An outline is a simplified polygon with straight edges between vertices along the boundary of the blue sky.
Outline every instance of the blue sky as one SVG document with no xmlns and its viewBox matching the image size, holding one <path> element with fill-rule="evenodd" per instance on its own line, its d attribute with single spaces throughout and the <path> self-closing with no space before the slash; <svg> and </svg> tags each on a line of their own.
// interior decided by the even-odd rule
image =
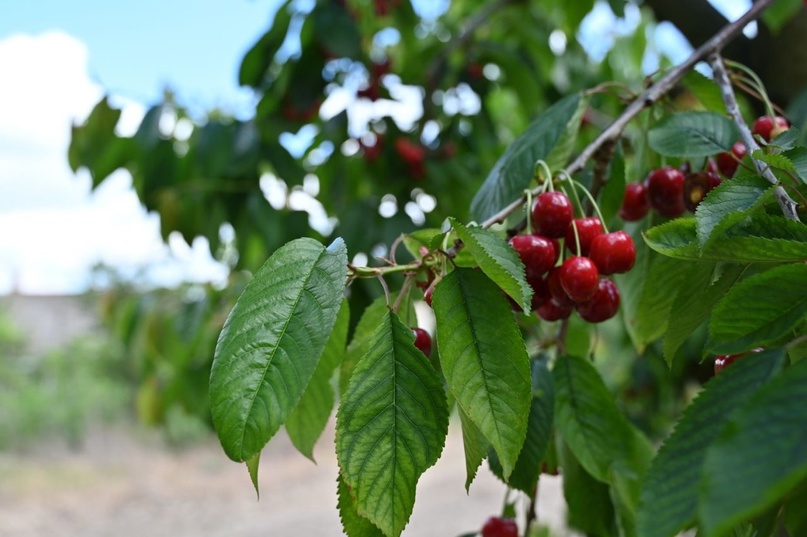
<svg viewBox="0 0 807 537">
<path fill-rule="evenodd" d="M 243 106 L 249 99 L 249 93 L 237 87 L 238 61 L 255 40 L 267 29 L 280 0 L 141 0 L 137 1 L 79 0 L 69 2 L 64 0 L 4 1 L 0 7 L 0 40 L 16 33 L 38 34 L 50 30 L 60 30 L 82 41 L 89 50 L 89 76 L 113 93 L 144 103 L 156 102 L 166 85 L 176 89 L 183 102 L 202 109 L 218 106 L 230 109 Z"/>
</svg>

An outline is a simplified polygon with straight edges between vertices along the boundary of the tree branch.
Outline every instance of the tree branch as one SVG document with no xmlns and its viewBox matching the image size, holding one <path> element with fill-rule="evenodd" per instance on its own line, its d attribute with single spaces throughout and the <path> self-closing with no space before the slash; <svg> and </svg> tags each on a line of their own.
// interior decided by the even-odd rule
<svg viewBox="0 0 807 537">
<path fill-rule="evenodd" d="M 607 143 L 612 143 L 618 140 L 625 128 L 637 115 L 663 97 L 698 63 L 714 53 L 718 52 L 741 33 L 742 29 L 750 22 L 754 21 L 775 0 L 759 0 L 739 19 L 725 26 L 703 45 L 697 49 L 681 64 L 671 70 L 636 99 L 593 141 L 588 145 L 566 169 L 570 175 L 581 171 L 589 160 Z M 524 203 L 524 197 L 522 197 L 481 223 L 481 227 L 489 227 L 504 220 Z M 537 188 L 532 192 L 537 196 L 541 190 Z"/>
<path fill-rule="evenodd" d="M 715 83 L 720 87 L 722 97 L 728 113 L 739 130 L 741 141 L 747 146 L 749 155 L 760 148 L 747 125 L 741 115 L 727 70 L 720 54 L 716 52 L 708 57 L 708 61 L 713 70 Z M 797 204 L 787 193 L 769 167 L 765 163 L 750 157 L 758 173 L 775 186 L 774 194 L 785 217 L 792 220 L 799 221 L 797 210 Z"/>
</svg>

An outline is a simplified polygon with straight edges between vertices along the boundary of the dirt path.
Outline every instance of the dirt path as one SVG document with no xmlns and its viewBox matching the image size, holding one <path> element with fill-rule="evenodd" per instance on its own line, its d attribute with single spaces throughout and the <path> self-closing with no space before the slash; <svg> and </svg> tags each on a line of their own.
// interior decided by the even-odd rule
<svg viewBox="0 0 807 537">
<path fill-rule="evenodd" d="M 169 452 L 155 440 L 137 439 L 131 434 L 107 431 L 94 434 L 80 453 L 57 450 L 24 455 L 0 455 L 0 537 L 283 537 L 287 536 L 342 537 L 335 496 L 337 469 L 333 448 L 333 430 L 328 430 L 317 446 L 317 466 L 297 453 L 282 433 L 263 452 L 261 467 L 261 500 L 257 502 L 244 467 L 228 461 L 215 440 L 182 452 Z M 464 457 L 459 429 L 452 424 L 446 448 L 437 465 L 426 472 L 420 481 L 413 515 L 403 537 L 451 537 L 480 528 L 483 520 L 500 509 L 505 489 L 483 465 L 468 497 L 464 490 Z M 539 519 L 562 535 L 565 510 L 558 478 L 545 477 L 540 486 Z"/>
</svg>

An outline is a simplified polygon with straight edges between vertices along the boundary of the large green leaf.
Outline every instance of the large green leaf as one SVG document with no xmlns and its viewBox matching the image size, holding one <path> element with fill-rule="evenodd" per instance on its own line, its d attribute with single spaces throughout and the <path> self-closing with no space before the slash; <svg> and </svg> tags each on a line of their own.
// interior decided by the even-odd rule
<svg viewBox="0 0 807 537">
<path fill-rule="evenodd" d="M 802 182 L 807 183 L 807 147 L 799 146 L 784 152 L 783 154 L 790 160 L 794 167 L 797 175 L 801 180 Z"/>
<path fill-rule="evenodd" d="M 714 310 L 709 327 L 710 336 L 708 346 L 709 350 L 717 354 L 728 354 L 744 351 L 754 347 L 767 344 L 783 338 L 801 323 L 807 313 L 807 265 L 800 263 L 779 266 L 747 278 L 733 287 L 717 305 Z"/>
<path fill-rule="evenodd" d="M 665 256 L 692 260 L 700 258 L 700 251 L 697 241 L 697 224 L 694 217 L 680 218 L 655 226 L 643 233 L 645 243 L 653 250 Z"/>
<path fill-rule="evenodd" d="M 490 443 L 481 432 L 479 429 L 459 406 L 458 411 L 462 429 L 463 442 L 466 465 L 466 480 L 465 485 L 466 491 L 469 491 L 471 485 L 482 462 L 488 454 L 490 447 Z"/>
<path fill-rule="evenodd" d="M 563 487 L 564 495 L 568 508 L 567 521 L 570 527 L 583 532 L 587 535 L 602 537 L 616 537 L 620 535 L 610 486 L 596 479 L 584 469 L 567 444 L 559 440 L 559 457 L 563 472 Z"/>
<path fill-rule="evenodd" d="M 285 40 L 291 20 L 291 14 L 287 6 L 288 2 L 283 2 L 279 7 L 274 17 L 271 27 L 243 57 L 239 70 L 238 78 L 239 84 L 243 86 L 260 87 L 264 84 L 264 80 L 276 54 Z"/>
<path fill-rule="evenodd" d="M 740 521 L 760 513 L 781 500 L 807 477 L 807 409 L 804 403 L 805 386 L 807 386 L 807 362 L 802 361 L 787 369 L 762 388 L 733 414 L 717 439 L 706 454 L 701 489 L 699 512 L 700 520 L 706 536 L 724 535 L 726 531 Z M 742 361 L 761 360 L 762 354 L 745 356 Z"/>
<path fill-rule="evenodd" d="M 235 461 L 245 461 L 258 453 L 284 422 L 299 401 L 315 370 L 337 318 L 347 275 L 347 252 L 343 241 L 339 238 L 327 249 L 312 239 L 303 238 L 288 243 L 276 251 L 257 272 L 245 289 L 228 316 L 218 340 L 210 377 L 210 400 L 213 422 L 222 445 L 228 456 Z"/>
<path fill-rule="evenodd" d="M 708 157 L 720 152 L 729 150 L 738 137 L 736 128 L 730 120 L 722 114 L 704 111 L 688 111 L 669 115 L 662 120 L 652 129 L 648 133 L 648 142 L 651 148 L 661 155 L 668 156 L 693 158 L 698 157 Z"/>
<path fill-rule="evenodd" d="M 333 409 L 334 401 L 334 389 L 331 382 L 335 370 L 340 364 L 345 353 L 346 342 L 349 323 L 349 311 L 348 302 L 344 300 L 338 314 L 336 322 L 314 373 L 300 401 L 289 416 L 285 423 L 286 430 L 292 442 L 301 453 L 313 461 L 313 448 L 325 427 Z"/>
<path fill-rule="evenodd" d="M 352 491 L 358 513 L 376 525 L 389 537 L 398 537 L 408 521 L 415 501 L 415 486 L 421 474 L 436 462 L 443 448 L 448 427 L 448 409 L 442 381 L 427 357 L 414 347 L 414 334 L 394 313 L 387 312 L 373 335 L 367 352 L 356 365 L 337 414 L 336 453 L 345 481 Z"/>
<path fill-rule="evenodd" d="M 718 436 L 722 427 L 731 414 L 779 370 L 783 362 L 783 353 L 779 351 L 769 351 L 739 360 L 708 383 L 684 413 L 672 434 L 660 449 L 645 477 L 637 523 L 639 534 L 648 537 L 670 537 L 690 526 L 695 521 L 698 498 L 697 494 L 699 482 L 704 470 L 704 458 L 708 448 Z"/>
<path fill-rule="evenodd" d="M 762 199 L 763 193 L 771 188 L 771 183 L 761 177 L 755 176 L 749 176 L 724 182 L 708 194 L 705 199 L 701 201 L 696 210 L 696 227 L 699 244 L 703 246 L 707 243 L 713 230 L 723 218 L 731 214 L 741 212 L 753 207 Z"/>
<path fill-rule="evenodd" d="M 762 213 L 750 215 L 735 213 L 725 217 L 712 233 L 712 237 L 701 257 L 721 261 L 742 263 L 761 262 L 800 262 L 807 258 L 807 227 L 803 223 L 790 220 L 783 217 Z"/>
<path fill-rule="evenodd" d="M 747 267 L 743 265 L 728 265 L 724 266 L 718 278 L 712 283 L 716 267 L 713 262 L 704 262 L 695 268 L 686 284 L 685 292 L 679 292 L 671 308 L 669 318 L 675 321 L 668 324 L 663 343 L 663 353 L 667 363 L 671 365 L 678 350 L 691 334 L 708 319 L 715 305 L 739 278 Z"/>
<path fill-rule="evenodd" d="M 638 485 L 652 457 L 653 450 L 648 440 L 630 424 L 616 405 L 613 396 L 608 390 L 599 374 L 589 362 L 582 358 L 566 355 L 558 359 L 553 370 L 555 389 L 555 426 L 584 469 L 598 480 L 613 485 L 627 511 L 633 511 L 638 503 Z"/>
<path fill-rule="evenodd" d="M 495 451 L 489 455 L 489 466 L 495 475 L 506 482 L 510 487 L 523 492 L 529 496 L 534 497 L 541 468 L 551 436 L 554 410 L 554 388 L 552 380 L 552 375 L 548 368 L 545 360 L 533 360 L 532 368 L 533 395 L 528 422 L 526 438 L 514 469 L 509 478 L 505 480 L 502 468 Z"/>
<path fill-rule="evenodd" d="M 489 441 L 498 454 L 507 478 L 512 472 L 525 438 L 531 398 L 530 364 L 524 341 L 514 319 L 508 302 L 496 284 L 480 271 L 458 268 L 444 277 L 436 286 L 433 295 L 437 332 L 437 341 L 442 368 L 448 385 L 458 404 Z"/>
<path fill-rule="evenodd" d="M 380 529 L 367 519 L 362 517 L 358 512 L 356 507 L 355 500 L 348 486 L 345 482 L 341 472 L 337 480 L 338 484 L 337 495 L 338 499 L 337 504 L 345 535 L 349 537 L 383 537 L 384 533 Z"/>
<path fill-rule="evenodd" d="M 564 98 L 553 105 L 531 123 L 526 130 L 510 145 L 491 171 L 472 201 L 471 210 L 474 220 L 483 221 L 520 197 L 533 180 L 535 165 L 538 160 L 546 160 L 553 170 L 563 166 L 573 150 L 573 145 L 587 101 L 581 94 L 575 93 Z"/>
<path fill-rule="evenodd" d="M 530 313 L 533 290 L 526 280 L 524 266 L 513 248 L 502 238 L 492 231 L 476 226 L 466 227 L 451 217 L 450 221 L 458 236 L 464 242 L 464 247 L 472 256 L 483 272 L 523 308 L 524 313 Z"/>
</svg>

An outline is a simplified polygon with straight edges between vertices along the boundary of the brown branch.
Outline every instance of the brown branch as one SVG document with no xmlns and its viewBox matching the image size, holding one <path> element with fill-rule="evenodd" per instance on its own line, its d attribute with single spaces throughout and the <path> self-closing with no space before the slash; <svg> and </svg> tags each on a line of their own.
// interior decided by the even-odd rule
<svg viewBox="0 0 807 537">
<path fill-rule="evenodd" d="M 739 130 L 741 141 L 747 146 L 749 155 L 760 148 L 743 118 L 739 109 L 729 76 L 722 58 L 717 52 L 709 56 L 708 61 L 713 70 L 715 83 L 720 87 L 722 97 L 728 113 Z M 792 220 L 799 221 L 797 210 L 798 205 L 786 192 L 778 179 L 767 165 L 761 161 L 751 157 L 752 162 L 759 174 L 775 186 L 774 194 L 785 217 Z"/>
<path fill-rule="evenodd" d="M 749 23 L 755 20 L 775 0 L 759 0 L 740 18 L 724 27 L 703 45 L 696 50 L 681 64 L 671 70 L 636 99 L 593 141 L 584 149 L 565 170 L 571 175 L 582 170 L 587 162 L 607 143 L 613 143 L 617 141 L 628 124 L 647 107 L 651 106 L 675 87 L 686 74 L 694 68 L 696 64 L 714 53 L 718 52 L 741 33 L 742 29 Z M 504 220 L 525 202 L 523 196 L 481 223 L 481 227 L 489 227 Z M 540 190 L 536 188 L 533 192 L 536 196 Z"/>
</svg>

